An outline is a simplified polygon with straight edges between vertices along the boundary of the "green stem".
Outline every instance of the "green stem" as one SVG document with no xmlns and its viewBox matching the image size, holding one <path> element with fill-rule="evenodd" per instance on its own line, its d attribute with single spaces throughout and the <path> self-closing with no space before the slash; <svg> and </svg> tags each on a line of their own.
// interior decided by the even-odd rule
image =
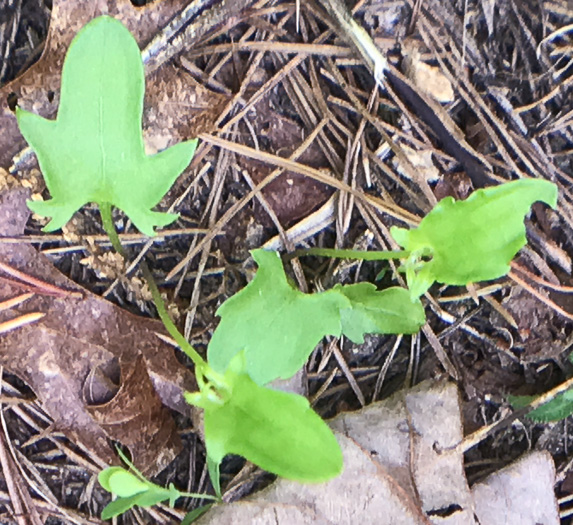
<svg viewBox="0 0 573 525">
<path fill-rule="evenodd" d="M 180 492 L 180 497 L 184 497 L 200 499 L 205 499 L 215 501 L 219 501 L 219 498 L 215 496 L 206 494 L 196 493 L 184 492 Z"/>
<path fill-rule="evenodd" d="M 160 318 L 168 332 L 177 343 L 180 348 L 193 362 L 196 368 L 196 373 L 203 374 L 205 369 L 208 365 L 193 347 L 189 343 L 179 331 L 169 316 L 164 303 L 151 272 L 145 261 L 142 261 L 140 265 L 145 279 L 152 295 L 153 300 Z M 126 255 L 113 222 L 110 203 L 104 203 L 99 206 L 102 224 L 107 234 L 114 249 L 125 259 Z"/>
<path fill-rule="evenodd" d="M 314 248 L 305 249 L 297 250 L 291 254 L 289 258 L 292 257 L 306 256 L 310 255 L 315 256 L 322 256 L 334 258 L 351 259 L 358 259 L 371 261 L 380 260 L 389 260 L 393 259 L 406 258 L 410 255 L 409 251 L 402 250 L 398 251 L 369 251 L 342 249 Z"/>
<path fill-rule="evenodd" d="M 108 236 L 113 247 L 125 260 L 126 254 L 122 246 L 112 218 L 111 204 L 106 202 L 99 205 L 99 208 L 103 227 Z"/>
<path fill-rule="evenodd" d="M 143 260 L 140 266 L 149 288 L 159 316 L 168 332 L 177 343 L 181 350 L 192 360 L 195 365 L 197 374 L 203 374 L 208 365 L 198 353 L 179 331 L 169 316 L 162 298 L 149 268 Z"/>
</svg>

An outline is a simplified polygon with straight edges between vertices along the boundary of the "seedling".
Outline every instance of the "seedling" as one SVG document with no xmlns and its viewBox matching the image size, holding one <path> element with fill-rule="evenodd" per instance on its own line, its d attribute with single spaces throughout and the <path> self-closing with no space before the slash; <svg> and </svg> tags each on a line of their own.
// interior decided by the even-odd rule
<svg viewBox="0 0 573 525">
<path fill-rule="evenodd" d="M 149 507 L 168 500 L 172 508 L 176 500 L 183 497 L 210 499 L 215 500 L 213 496 L 178 491 L 171 482 L 167 489 L 148 481 L 135 467 L 119 448 L 118 453 L 124 462 L 128 465 L 130 470 L 119 467 L 112 467 L 104 469 L 98 476 L 98 480 L 103 488 L 118 497 L 106 506 L 102 512 L 101 518 L 105 520 L 118 516 L 135 506 Z"/>
<path fill-rule="evenodd" d="M 361 252 L 342 250 L 308 250 L 306 254 L 367 259 L 403 259 L 410 290 L 394 287 L 379 292 L 373 284 L 336 285 L 332 290 L 310 295 L 299 292 L 288 281 L 278 254 L 257 249 L 252 254 L 259 267 L 252 282 L 218 309 L 221 320 L 208 347 L 208 362 L 203 359 L 182 336 L 169 317 L 151 273 L 143 263 L 142 267 L 160 317 L 171 335 L 194 363 L 199 392 L 185 394 L 188 402 L 204 410 L 204 420 L 207 462 L 216 492 L 220 497 L 218 467 L 226 454 L 238 454 L 276 475 L 304 482 L 322 482 L 338 475 L 343 468 L 341 450 L 327 424 L 311 409 L 306 398 L 266 387 L 273 379 L 290 377 L 304 364 L 319 341 L 326 335 L 345 336 L 359 344 L 366 333 L 416 333 L 425 322 L 424 310 L 419 298 L 435 282 L 459 285 L 498 278 L 508 273 L 510 260 L 526 242 L 523 220 L 533 202 L 540 200 L 554 207 L 558 193 L 554 184 L 540 180 L 522 180 L 475 192 L 467 201 L 442 200 L 424 219 L 416 230 L 392 229 L 392 235 L 405 250 L 396 252 Z M 144 87 L 143 68 L 137 44 L 123 24 L 109 17 L 99 17 L 82 29 L 72 42 L 63 69 L 61 103 L 56 121 L 49 121 L 18 108 L 17 116 L 22 133 L 36 152 L 52 199 L 43 203 L 29 202 L 32 211 L 53 218 L 45 229 L 49 232 L 64 225 L 75 211 L 90 201 L 99 204 L 103 225 L 117 251 L 123 252 L 111 218 L 111 206 L 120 207 L 142 232 L 152 236 L 154 227 L 170 224 L 177 216 L 152 211 L 191 159 L 197 141 L 187 141 L 149 158 L 144 152 L 141 129 Z M 181 493 L 171 485 L 167 489 L 151 483 L 129 464 L 131 471 L 115 466 L 100 473 L 100 484 L 118 497 L 103 512 L 104 520 L 136 506 L 149 506 L 168 499 L 171 505 L 181 496 L 206 496 Z"/>
</svg>

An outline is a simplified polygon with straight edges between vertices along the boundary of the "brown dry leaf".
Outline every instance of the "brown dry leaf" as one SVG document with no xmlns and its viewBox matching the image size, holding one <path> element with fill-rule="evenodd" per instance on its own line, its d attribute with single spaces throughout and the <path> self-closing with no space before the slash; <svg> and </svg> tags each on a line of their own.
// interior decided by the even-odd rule
<svg viewBox="0 0 573 525">
<path fill-rule="evenodd" d="M 551 455 L 546 451 L 535 451 L 499 471 L 489 476 L 483 481 L 472 487 L 472 493 L 474 498 L 476 515 L 481 525 L 496 525 L 500 523 L 527 525 L 558 525 L 560 522 L 558 506 L 554 496 L 555 474 L 555 466 Z"/>
<path fill-rule="evenodd" d="M 434 164 L 432 158 L 434 153 L 430 150 L 423 150 L 421 151 L 415 150 L 403 144 L 401 148 L 407 159 L 422 178 L 428 182 L 434 182 L 440 179 L 440 172 Z M 410 178 L 407 170 L 401 165 L 400 160 L 396 156 L 395 160 L 395 164 L 398 172 L 406 178 Z"/>
<path fill-rule="evenodd" d="M 270 502 L 250 501 L 241 501 L 232 505 L 233 512 L 228 512 L 226 507 L 216 507 L 208 513 L 205 519 L 197 521 L 198 524 L 242 525 L 246 524 L 255 525 L 275 525 L 279 524 L 300 525 L 335 525 L 335 523 L 327 520 L 310 507 L 298 505 L 279 504 Z"/>
<path fill-rule="evenodd" d="M 25 144 L 19 132 L 15 116 L 8 106 L 7 98 L 10 93 L 16 93 L 19 106 L 48 118 L 54 118 L 59 102 L 59 92 L 61 72 L 64 58 L 70 43 L 77 32 L 93 18 L 105 14 L 113 16 L 123 22 L 133 34 L 141 47 L 149 42 L 188 2 L 181 0 L 171 0 L 167 2 L 152 2 L 141 8 L 134 7 L 129 0 L 93 0 L 89 2 L 79 2 L 71 0 L 54 0 L 48 35 L 41 59 L 20 76 L 3 87 L 0 92 L 0 166 L 8 168 L 12 158 Z M 187 139 L 209 130 L 227 98 L 195 84 L 177 68 L 166 64 L 146 79 L 147 85 L 144 118 L 144 134 L 151 153 L 183 139 Z"/>
<path fill-rule="evenodd" d="M 476 523 L 474 498 L 464 474 L 462 453 L 454 449 L 463 436 L 457 387 L 451 383 L 434 383 L 428 381 L 354 413 L 343 414 L 330 421 L 344 453 L 345 469 L 341 476 L 327 483 L 315 485 L 307 485 L 281 480 L 243 502 L 218 506 L 196 523 L 200 525 L 239 523 L 234 516 L 241 515 L 242 521 L 263 525 L 300 523 L 290 513 L 279 519 L 268 508 L 272 503 L 283 512 L 295 508 L 297 512 L 314 511 L 316 523 L 331 523 L 339 525 L 365 523 L 472 525 Z M 492 510 L 494 517 L 489 523 L 534 523 L 533 519 L 543 513 L 535 512 L 516 521 L 504 519 L 515 506 L 501 497 Z M 510 486 L 508 493 L 519 490 L 526 494 L 528 485 L 536 483 L 527 467 L 512 477 L 513 469 L 502 480 Z M 553 489 L 554 471 L 545 467 L 542 488 L 545 493 L 536 500 L 556 504 Z M 494 481 L 488 487 L 499 486 L 499 480 Z M 551 463 L 550 457 L 544 456 L 545 463 Z"/>
<path fill-rule="evenodd" d="M 406 61 L 407 74 L 415 84 L 419 88 L 432 97 L 438 102 L 443 103 L 449 103 L 455 100 L 453 88 L 448 78 L 444 75 L 439 67 L 432 66 L 422 61 L 417 50 L 412 50 Z"/>
<path fill-rule="evenodd" d="M 14 317 L 33 311 L 46 313 L 42 321 L 6 334 L 0 339 L 0 364 L 16 374 L 32 388 L 54 421 L 55 429 L 63 431 L 73 440 L 77 440 L 106 462 L 114 462 L 115 455 L 108 442 L 109 438 L 119 441 L 129 447 L 137 465 L 149 474 L 161 470 L 178 452 L 180 445 L 173 419 L 158 398 L 166 405 L 189 415 L 189 407 L 183 399 L 183 391 L 195 389 L 194 377 L 176 359 L 173 348 L 160 341 L 155 332 L 164 332 L 161 323 L 134 315 L 83 289 L 65 277 L 42 255 L 28 244 L 0 244 L 0 260 L 36 278 L 67 290 L 81 293 L 81 297 L 58 297 L 37 295 L 8 314 Z M 122 383 L 115 398 L 101 406 L 87 408 L 84 401 L 84 383 L 89 380 L 88 390 L 94 390 L 94 369 L 110 367 L 114 360 L 119 364 Z M 0 234 L 10 236 L 21 234 L 29 214 L 25 203 L 26 193 L 23 189 L 0 193 Z M 10 298 L 22 290 L 9 281 L 0 281 L 0 298 Z"/>
</svg>

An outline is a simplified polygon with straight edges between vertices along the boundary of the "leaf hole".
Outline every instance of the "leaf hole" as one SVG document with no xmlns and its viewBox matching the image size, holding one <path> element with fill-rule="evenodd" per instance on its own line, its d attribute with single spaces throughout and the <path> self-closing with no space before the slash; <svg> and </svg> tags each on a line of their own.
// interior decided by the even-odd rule
<svg viewBox="0 0 573 525">
<path fill-rule="evenodd" d="M 447 518 L 459 512 L 463 511 L 463 508 L 459 505 L 455 503 L 445 507 L 438 509 L 434 509 L 427 511 L 427 516 L 435 516 L 443 518 Z"/>
<path fill-rule="evenodd" d="M 121 378 L 121 374 L 119 361 L 115 356 L 107 362 L 93 368 L 88 375 L 83 386 L 83 395 L 86 405 L 91 406 L 96 406 L 103 405 L 111 401 L 119 391 Z"/>
<path fill-rule="evenodd" d="M 18 103 L 18 96 L 13 92 L 12 92 L 7 95 L 7 104 L 10 110 L 13 112 L 15 111 Z"/>
</svg>

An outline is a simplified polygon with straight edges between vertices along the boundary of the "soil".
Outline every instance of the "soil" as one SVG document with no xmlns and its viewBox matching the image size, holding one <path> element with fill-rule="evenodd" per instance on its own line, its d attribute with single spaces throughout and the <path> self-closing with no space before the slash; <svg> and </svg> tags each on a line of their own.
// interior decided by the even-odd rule
<svg viewBox="0 0 573 525">
<path fill-rule="evenodd" d="M 302 2 L 299 32 L 293 3 L 267 1 L 268 12 L 260 15 L 255 7 L 225 31 L 212 35 L 174 58 L 168 65 L 217 95 L 217 109 L 232 101 L 234 107 L 218 125 L 224 125 L 252 101 L 249 110 L 222 138 L 288 159 L 320 125 L 324 128 L 296 158 L 299 163 L 326 172 L 349 185 L 421 218 L 431 207 L 427 194 L 438 200 L 450 194 L 461 199 L 482 183 L 471 175 L 470 162 L 447 143 L 456 139 L 436 132 L 436 115 L 428 119 L 407 98 L 379 89 L 359 54 L 351 53 L 300 55 L 300 62 L 285 70 L 299 52 L 281 53 L 270 45 L 313 42 L 332 25 L 318 4 Z M 524 176 L 543 176 L 559 184 L 565 211 L 555 213 L 536 206 L 527 221 L 529 245 L 515 262 L 547 281 L 571 287 L 572 224 L 568 216 L 573 165 L 571 34 L 555 32 L 571 22 L 573 7 L 560 0 L 507 2 L 457 1 L 416 2 L 371 0 L 363 3 L 355 15 L 396 67 L 406 73 L 418 59 L 447 75 L 439 80 L 454 85 L 454 100 L 443 105 L 478 158 L 481 171 L 488 162 L 494 175 L 487 185 Z M 508 395 L 541 394 L 569 377 L 573 371 L 569 358 L 573 337 L 573 323 L 553 306 L 573 312 L 570 296 L 530 285 L 550 301 L 547 305 L 508 278 L 502 278 L 496 291 L 476 303 L 464 288 L 432 287 L 433 304 L 426 305 L 431 327 L 458 372 L 466 434 L 499 420 L 508 423 L 466 454 L 467 475 L 472 484 L 531 449 L 547 449 L 558 465 L 558 497 L 573 494 L 570 421 L 536 425 L 526 419 L 511 422 Z M 191 236 L 179 235 L 153 245 L 147 254 L 152 270 L 190 342 L 204 352 L 216 322 L 216 308 L 248 282 L 255 271 L 248 252 L 323 209 L 336 190 L 298 173 L 285 172 L 262 191 L 263 198 L 249 199 L 232 219 L 219 225 L 221 218 L 277 167 L 264 161 L 205 146 L 201 163 L 193 166 L 166 198 L 167 206 L 186 194 L 178 209 L 182 217 L 176 228 L 218 228 L 222 231 L 173 278 L 165 279 L 195 246 Z M 87 517 L 99 515 L 107 497 L 77 458 L 90 454 L 63 437 L 40 439 L 49 421 L 38 406 L 31 423 L 8 403 L 4 408 L 7 432 L 26 464 L 33 465 L 35 494 L 46 486 L 56 500 L 55 508 L 39 507 L 47 523 L 98 523 Z M 37 245 L 68 278 L 138 315 L 155 315 L 137 274 L 114 285 L 110 261 L 101 255 L 106 249 L 87 243 L 86 235 L 101 233 L 97 212 L 86 207 L 62 236 Z M 397 338 L 370 335 L 362 346 L 343 341 L 340 349 L 367 403 L 426 379 L 447 376 L 427 338 L 404 337 L 381 382 L 381 372 Z M 0 9 L 0 85 L 7 85 L 39 58 L 50 21 L 51 2 L 36 0 L 5 0 Z M 296 246 L 386 249 L 390 225 L 404 225 L 394 216 L 374 212 L 360 202 L 338 197 L 335 216 Z M 332 358 L 321 368 L 327 342 L 319 345 L 307 368 L 308 393 L 324 418 L 362 406 L 347 379 Z M 312 291 L 340 282 L 373 281 L 385 269 L 380 288 L 395 280 L 386 263 L 353 263 L 302 258 L 302 277 L 291 272 L 294 281 Z M 172 483 L 198 493 L 208 489 L 203 446 L 190 419 L 174 414 L 185 447 L 175 462 L 158 476 L 157 483 Z M 233 458 L 224 465 L 222 482 L 231 500 L 269 481 L 267 475 L 242 471 L 242 461 Z M 411 177 L 389 149 L 385 152 L 383 130 L 399 146 L 432 153 L 427 173 L 437 172 L 437 178 Z M 35 394 L 21 381 L 4 370 L 3 395 L 33 400 Z M 16 523 L 6 484 L 0 479 L 0 522 Z M 226 47 L 223 52 L 212 48 L 246 40 L 269 41 L 269 51 Z M 284 77 L 261 97 L 258 90 L 283 70 Z M 41 224 L 32 217 L 24 234 L 41 235 Z M 332 35 L 324 42 L 349 47 L 339 36 Z M 169 513 L 158 513 L 152 522 L 169 523 Z M 137 256 L 143 244 L 129 247 L 130 261 Z M 123 522 L 150 522 L 143 513 Z M 63 250 L 79 241 L 80 250 Z M 122 229 L 126 222 L 118 213 L 117 224 Z M 77 514 L 66 518 L 57 508 Z"/>
</svg>

